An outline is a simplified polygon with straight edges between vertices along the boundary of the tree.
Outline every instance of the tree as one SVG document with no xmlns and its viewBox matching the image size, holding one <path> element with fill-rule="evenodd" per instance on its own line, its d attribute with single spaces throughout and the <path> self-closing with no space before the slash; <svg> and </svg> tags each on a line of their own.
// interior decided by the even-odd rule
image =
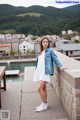
<svg viewBox="0 0 80 120">
<path fill-rule="evenodd" d="M 14 49 L 11 49 L 10 54 L 10 55 L 14 55 L 15 53 L 16 52 L 12 50 Z"/>
<path fill-rule="evenodd" d="M 35 54 L 35 51 L 33 50 L 32 49 L 31 54 Z"/>
<path fill-rule="evenodd" d="M 30 54 L 31 50 L 30 52 L 30 49 L 27 49 L 27 52 L 25 53 Z"/>
<path fill-rule="evenodd" d="M 21 55 L 21 51 L 19 50 L 16 52 L 20 55 Z"/>
</svg>

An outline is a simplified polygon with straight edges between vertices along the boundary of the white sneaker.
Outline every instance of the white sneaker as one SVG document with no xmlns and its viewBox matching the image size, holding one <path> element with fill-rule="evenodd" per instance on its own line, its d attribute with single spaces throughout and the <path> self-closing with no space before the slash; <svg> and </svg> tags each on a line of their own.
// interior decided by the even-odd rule
<svg viewBox="0 0 80 120">
<path fill-rule="evenodd" d="M 43 105 L 45 103 L 41 103 L 40 105 L 35 108 L 37 109 Z"/>
<path fill-rule="evenodd" d="M 40 112 L 48 109 L 48 104 L 46 103 L 41 104 L 43 105 L 39 105 L 41 106 L 37 108 L 36 111 L 36 112 Z"/>
</svg>

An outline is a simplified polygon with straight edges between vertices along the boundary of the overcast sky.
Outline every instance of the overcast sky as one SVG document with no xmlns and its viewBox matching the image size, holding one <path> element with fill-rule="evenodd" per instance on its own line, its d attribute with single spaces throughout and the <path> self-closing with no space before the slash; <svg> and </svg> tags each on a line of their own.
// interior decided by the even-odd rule
<svg viewBox="0 0 80 120">
<path fill-rule="evenodd" d="M 80 0 L 74 0 L 74 1 L 79 3 L 64 3 L 60 4 L 62 3 L 57 3 L 58 1 L 62 2 L 67 1 L 71 2 L 70 1 L 72 2 L 73 0 L 0 0 L 0 4 L 8 4 L 16 6 L 23 6 L 28 7 L 34 5 L 39 5 L 47 7 L 45 6 L 51 6 L 59 8 L 61 8 L 73 5 L 80 4 Z"/>
</svg>

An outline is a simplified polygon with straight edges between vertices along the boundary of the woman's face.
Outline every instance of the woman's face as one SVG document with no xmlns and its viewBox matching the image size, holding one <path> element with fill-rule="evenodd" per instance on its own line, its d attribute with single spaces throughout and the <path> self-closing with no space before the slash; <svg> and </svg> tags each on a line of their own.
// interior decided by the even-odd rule
<svg viewBox="0 0 80 120">
<path fill-rule="evenodd" d="M 42 42 L 43 49 L 46 49 L 48 47 L 49 41 L 46 39 L 45 38 Z"/>
</svg>

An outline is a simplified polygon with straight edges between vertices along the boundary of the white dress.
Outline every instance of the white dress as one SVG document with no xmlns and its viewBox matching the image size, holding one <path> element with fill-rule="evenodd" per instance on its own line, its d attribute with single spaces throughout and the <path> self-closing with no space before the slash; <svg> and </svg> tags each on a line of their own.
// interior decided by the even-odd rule
<svg viewBox="0 0 80 120">
<path fill-rule="evenodd" d="M 50 75 L 49 74 L 45 74 L 45 50 L 44 52 L 43 50 L 41 55 L 38 55 L 38 60 L 37 67 L 35 71 L 33 82 L 45 81 L 51 83 L 50 79 Z"/>
</svg>

